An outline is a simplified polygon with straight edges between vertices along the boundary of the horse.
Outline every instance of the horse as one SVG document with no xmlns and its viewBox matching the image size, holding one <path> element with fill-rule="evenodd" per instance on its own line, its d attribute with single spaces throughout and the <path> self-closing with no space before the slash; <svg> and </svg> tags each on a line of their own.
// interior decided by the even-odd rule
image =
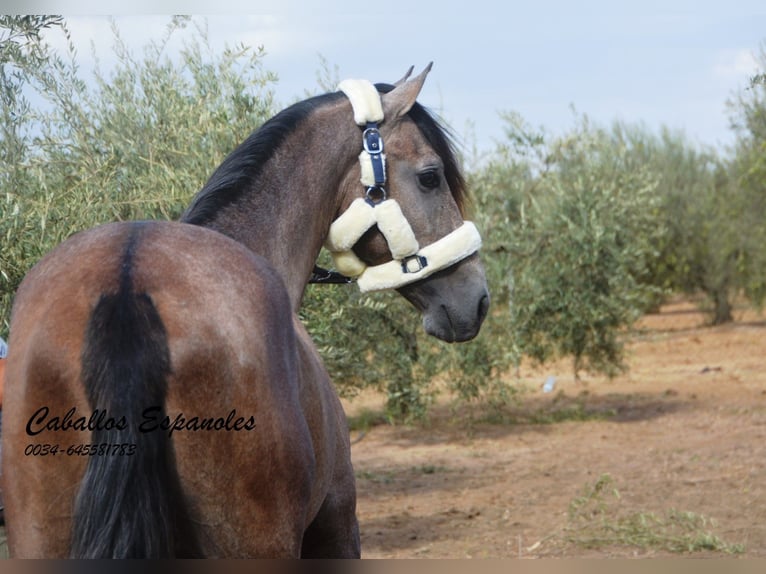
<svg viewBox="0 0 766 574">
<path fill-rule="evenodd" d="M 449 134 L 417 99 L 431 65 L 419 75 L 390 85 L 351 80 L 338 91 L 309 98 L 282 110 L 250 135 L 224 159 L 178 221 L 134 221 L 110 223 L 74 234 L 42 258 L 21 281 L 12 310 L 4 403 L 2 458 L 8 546 L 12 557 L 132 558 L 223 557 L 355 558 L 361 555 L 354 476 L 345 414 L 315 346 L 297 314 L 323 244 L 336 256 L 336 264 L 365 290 L 395 289 L 415 306 L 428 333 L 448 342 L 467 341 L 477 335 L 490 303 L 476 228 L 463 219 L 466 191 Z"/>
</svg>

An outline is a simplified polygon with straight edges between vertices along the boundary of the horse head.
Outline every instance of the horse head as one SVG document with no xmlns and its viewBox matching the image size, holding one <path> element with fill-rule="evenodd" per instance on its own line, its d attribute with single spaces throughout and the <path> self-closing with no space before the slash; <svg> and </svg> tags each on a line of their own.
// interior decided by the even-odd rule
<svg viewBox="0 0 766 574">
<path fill-rule="evenodd" d="M 355 121 L 360 126 L 362 150 L 358 164 L 353 165 L 344 179 L 340 215 L 332 225 L 327 244 L 341 273 L 355 276 L 362 291 L 395 289 L 421 312 L 426 332 L 447 342 L 468 341 L 476 336 L 487 313 L 489 298 L 485 274 L 477 253 L 481 241 L 474 224 L 464 221 L 466 188 L 449 136 L 429 112 L 416 101 L 431 65 L 413 79 L 404 78 L 394 85 L 377 84 L 374 88 L 368 83 L 353 81 L 340 84 L 352 103 Z"/>
</svg>

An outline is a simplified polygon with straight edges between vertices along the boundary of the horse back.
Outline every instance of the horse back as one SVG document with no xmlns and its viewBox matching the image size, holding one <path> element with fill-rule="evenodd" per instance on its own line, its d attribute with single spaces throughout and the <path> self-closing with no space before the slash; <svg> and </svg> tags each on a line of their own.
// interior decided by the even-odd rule
<svg viewBox="0 0 766 574">
<path fill-rule="evenodd" d="M 173 547 L 156 550 L 161 556 L 185 547 L 190 555 L 294 555 L 299 551 L 302 533 L 314 513 L 311 490 L 316 474 L 315 450 L 301 404 L 299 350 L 290 304 L 281 279 L 265 260 L 219 233 L 175 222 L 114 223 L 75 235 L 37 263 L 17 291 L 12 318 L 4 402 L 3 443 L 3 477 L 9 549 L 16 556 L 68 556 L 77 537 L 78 511 L 88 514 L 88 473 L 111 473 L 112 483 L 98 478 L 100 504 L 135 504 L 126 473 L 152 472 L 157 460 L 146 453 L 164 441 L 174 456 L 165 463 L 174 473 L 176 499 L 162 520 L 194 523 L 194 541 L 176 540 Z M 95 440 L 126 447 L 110 454 L 82 454 Z M 160 383 L 141 376 L 130 378 L 131 358 L 161 378 Z M 259 535 L 243 538 L 237 531 L 249 523 Z M 103 543 L 105 554 L 113 551 L 108 540 Z M 126 316 L 113 310 L 133 308 Z M 181 525 L 177 537 L 189 536 Z M 150 484 L 133 489 L 152 489 Z M 151 342 L 133 345 L 134 340 Z"/>
</svg>

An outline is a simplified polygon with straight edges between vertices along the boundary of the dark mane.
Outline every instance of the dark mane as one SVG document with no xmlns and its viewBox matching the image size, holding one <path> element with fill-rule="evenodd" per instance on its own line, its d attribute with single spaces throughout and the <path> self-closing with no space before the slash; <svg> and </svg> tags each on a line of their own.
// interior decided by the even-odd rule
<svg viewBox="0 0 766 574">
<path fill-rule="evenodd" d="M 341 91 L 308 98 L 281 111 L 255 131 L 224 159 L 201 190 L 197 193 L 181 218 L 182 222 L 204 226 L 213 220 L 221 210 L 236 202 L 251 188 L 250 184 L 258 177 L 262 168 L 284 141 L 315 109 L 345 97 Z M 428 142 L 444 162 L 445 177 L 460 211 L 464 211 L 466 200 L 466 185 L 458 164 L 451 135 L 441 126 L 428 109 L 416 102 L 408 114 L 418 127 Z M 388 84 L 376 84 L 376 88 L 382 93 L 388 93 L 394 87 Z"/>
<path fill-rule="evenodd" d="M 295 104 L 281 111 L 256 130 L 226 157 L 204 186 L 195 196 L 189 206 L 181 217 L 182 222 L 198 225 L 205 225 L 214 219 L 220 210 L 234 203 L 250 188 L 249 184 L 257 178 L 263 167 L 290 134 L 317 108 L 343 97 L 342 93 L 338 92 L 313 97 Z"/>
<path fill-rule="evenodd" d="M 422 105 L 416 102 L 407 114 L 414 121 L 425 138 L 437 154 L 441 157 L 444 164 L 444 175 L 460 210 L 464 214 L 468 199 L 466 183 L 459 166 L 453 141 L 453 137 L 449 131 L 441 125 L 430 111 Z M 376 84 L 378 91 L 385 94 L 395 87 L 389 84 Z"/>
</svg>

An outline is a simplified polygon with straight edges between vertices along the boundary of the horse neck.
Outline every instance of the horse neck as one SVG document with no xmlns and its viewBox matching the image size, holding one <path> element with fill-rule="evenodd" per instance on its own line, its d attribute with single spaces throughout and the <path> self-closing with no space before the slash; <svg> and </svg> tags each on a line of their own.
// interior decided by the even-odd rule
<svg viewBox="0 0 766 574">
<path fill-rule="evenodd" d="M 269 261 L 281 275 L 289 294 L 294 311 L 298 310 L 307 284 L 331 223 L 340 209 L 342 180 L 356 160 L 361 147 L 361 134 L 353 122 L 350 106 L 344 101 L 316 110 L 287 137 L 261 170 L 257 178 L 250 182 L 241 202 L 224 211 L 207 225 L 240 242 Z"/>
</svg>

